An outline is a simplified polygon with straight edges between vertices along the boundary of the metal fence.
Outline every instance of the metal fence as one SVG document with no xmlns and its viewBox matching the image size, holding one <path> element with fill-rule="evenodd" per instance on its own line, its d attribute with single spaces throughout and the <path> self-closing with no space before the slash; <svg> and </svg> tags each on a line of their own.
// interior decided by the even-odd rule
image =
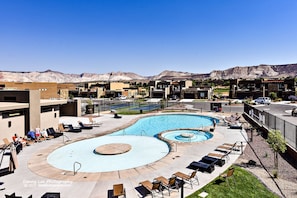
<svg viewBox="0 0 297 198">
<path fill-rule="evenodd" d="M 250 105 L 246 104 L 244 106 L 244 112 L 249 115 L 252 119 L 260 125 L 265 127 L 269 130 L 279 130 L 285 139 L 288 145 L 289 145 L 296 150 L 297 150 L 297 126 L 294 124 L 274 115 L 269 113 L 264 110 L 260 110 Z"/>
<path fill-rule="evenodd" d="M 168 100 L 161 102 L 162 101 L 156 102 L 139 102 L 132 100 L 121 100 L 99 99 L 92 99 L 92 102 L 94 105 L 93 113 L 99 113 L 105 111 L 125 109 L 129 111 L 137 111 L 148 112 L 160 109 L 174 110 L 191 111 L 207 112 L 214 111 L 211 104 L 214 102 L 210 101 L 204 101 L 180 102 L 176 100 L 168 101 Z M 222 113 L 223 112 L 233 112 L 231 113 L 239 112 L 237 113 L 243 112 L 243 105 L 228 105 L 228 102 L 215 102 L 218 104 L 220 103 Z M 81 111 L 82 115 L 86 114 L 86 107 L 88 99 L 84 99 L 86 100 L 82 100 L 81 107 Z"/>
<path fill-rule="evenodd" d="M 103 99 L 99 100 L 93 99 L 92 102 L 94 106 L 93 112 L 91 112 L 95 114 L 97 113 L 99 114 L 104 111 L 121 110 L 135 112 L 148 112 L 156 110 L 165 108 L 170 106 L 174 104 L 164 101 L 166 102 L 144 102 L 146 101 L 140 102 L 132 100 L 117 100 Z M 86 100 L 81 102 L 81 111 L 82 115 L 86 114 L 86 108 L 87 102 Z"/>
</svg>

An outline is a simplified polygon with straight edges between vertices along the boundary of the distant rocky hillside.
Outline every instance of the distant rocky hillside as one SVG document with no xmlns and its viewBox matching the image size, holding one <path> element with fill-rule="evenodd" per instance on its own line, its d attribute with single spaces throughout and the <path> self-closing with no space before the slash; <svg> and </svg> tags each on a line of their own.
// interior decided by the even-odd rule
<svg viewBox="0 0 297 198">
<path fill-rule="evenodd" d="M 287 65 L 264 65 L 254 66 L 238 67 L 234 67 L 226 70 L 220 71 L 215 71 L 211 72 L 210 77 L 210 78 L 215 79 L 236 79 L 240 78 L 247 79 L 264 78 L 268 77 L 272 78 L 293 77 L 297 76 L 297 64 L 289 64 Z"/>
<path fill-rule="evenodd" d="M 143 80 L 147 78 L 141 76 L 134 73 L 122 72 L 111 73 L 101 74 L 90 73 L 76 74 L 66 74 L 59 72 L 48 70 L 47 71 L 41 72 L 16 72 L 4 71 L 0 71 L 0 81 L 21 82 L 53 82 L 62 83 L 71 82 L 75 83 L 79 82 L 98 81 L 122 81 L 139 80 Z"/>
<path fill-rule="evenodd" d="M 29 82 L 56 82 L 60 83 L 71 82 L 75 83 L 79 82 L 96 81 L 135 81 L 158 80 L 183 80 L 190 79 L 194 80 L 213 79 L 236 79 L 241 78 L 245 79 L 264 78 L 272 78 L 293 77 L 297 77 L 297 64 L 288 64 L 284 65 L 270 65 L 248 66 L 239 67 L 239 66 L 224 70 L 216 70 L 206 74 L 201 74 L 177 71 L 164 71 L 159 74 L 154 76 L 146 77 L 130 72 L 120 72 L 101 74 L 90 73 L 76 74 L 67 74 L 55 71 L 48 70 L 43 72 L 24 72 L 4 71 L 0 71 L 0 81 Z"/>
</svg>

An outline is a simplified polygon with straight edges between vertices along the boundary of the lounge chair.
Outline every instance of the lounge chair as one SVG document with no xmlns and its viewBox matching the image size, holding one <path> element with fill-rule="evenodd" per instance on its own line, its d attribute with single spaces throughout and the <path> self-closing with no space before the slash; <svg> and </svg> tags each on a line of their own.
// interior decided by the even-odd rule
<svg viewBox="0 0 297 198">
<path fill-rule="evenodd" d="M 79 127 L 80 128 L 75 127 L 74 128 L 72 124 L 67 124 L 69 125 L 62 124 L 62 125 L 61 129 L 63 126 L 63 131 L 66 132 L 73 132 L 78 133 L 76 132 L 80 132 L 83 130 Z"/>
<path fill-rule="evenodd" d="M 164 178 L 166 177 L 160 176 L 156 178 L 155 177 L 155 181 L 160 181 L 165 188 L 169 191 L 169 195 L 170 197 L 170 192 L 171 190 L 175 190 L 179 191 L 179 189 L 181 186 L 181 180 L 178 180 L 176 176 L 173 176 L 168 179 Z"/>
<path fill-rule="evenodd" d="M 199 180 L 197 176 L 197 170 L 195 170 L 190 174 L 186 174 L 182 172 L 177 172 L 173 174 L 175 176 L 181 179 L 185 182 L 187 182 L 191 184 L 192 190 L 193 188 L 193 182 L 196 180 L 199 186 Z"/>
<path fill-rule="evenodd" d="M 93 119 L 93 117 L 89 117 L 89 121 L 91 124 L 90 125 L 94 127 L 99 127 L 103 124 L 99 122 L 98 122 Z"/>
<path fill-rule="evenodd" d="M 215 169 L 214 164 L 213 162 L 209 164 L 201 160 L 199 161 L 194 161 L 191 163 L 190 164 L 187 168 L 195 170 L 200 170 L 198 171 L 212 173 L 214 170 Z"/>
<path fill-rule="evenodd" d="M 47 192 L 40 197 L 42 198 L 60 198 L 60 192 Z"/>
<path fill-rule="evenodd" d="M 229 124 L 229 128 L 232 129 L 242 129 L 242 124 L 240 122 L 236 121 L 237 122 L 231 123 Z"/>
<path fill-rule="evenodd" d="M 234 150 L 238 150 L 241 146 L 242 145 L 237 145 L 237 143 L 231 144 L 233 143 L 223 143 L 224 147 L 225 146 L 233 147 Z"/>
<path fill-rule="evenodd" d="M 123 117 L 121 116 L 119 116 L 116 112 L 114 115 L 114 118 L 118 118 L 116 119 L 121 118 Z"/>
<path fill-rule="evenodd" d="M 209 164 L 213 164 L 217 165 L 221 167 L 225 164 L 225 160 L 224 159 L 216 158 L 208 156 L 204 156 L 201 160 L 201 161 L 206 163 Z"/>
<path fill-rule="evenodd" d="M 208 153 L 207 156 L 220 159 L 225 159 L 226 162 L 227 160 L 228 162 L 229 158 L 228 154 L 224 153 L 226 154 L 214 153 Z"/>
<path fill-rule="evenodd" d="M 123 196 L 126 197 L 126 194 L 125 189 L 123 185 L 124 184 L 114 184 L 113 187 L 113 197 Z"/>
<path fill-rule="evenodd" d="M 14 193 L 13 193 L 9 195 L 7 194 L 5 194 L 5 198 L 22 198 L 22 196 L 18 196 Z"/>
<path fill-rule="evenodd" d="M 1 146 L 1 150 L 3 150 L 4 154 L 6 154 L 11 153 L 11 149 L 15 147 L 14 146 L 13 142 L 10 142 L 7 138 L 3 138 L 4 145 L 3 143 Z"/>
<path fill-rule="evenodd" d="M 53 136 L 55 138 L 62 136 L 64 134 L 61 132 L 56 132 L 53 127 L 49 127 L 51 128 L 46 129 L 46 131 L 48 135 L 49 136 Z"/>
<path fill-rule="evenodd" d="M 155 181 L 151 182 L 147 180 L 145 181 L 139 183 L 139 184 L 146 188 L 150 193 L 152 196 L 153 197 L 154 197 L 154 193 L 161 193 L 162 195 L 162 197 L 164 197 L 163 195 L 163 191 L 164 187 L 163 187 L 161 182 L 159 181 Z"/>
<path fill-rule="evenodd" d="M 3 138 L 3 142 L 4 142 L 6 148 L 7 148 L 13 145 L 13 142 L 10 142 L 7 138 Z"/>
<path fill-rule="evenodd" d="M 79 125 L 81 129 L 93 129 L 93 126 L 89 125 L 87 125 L 83 123 L 80 121 L 78 121 Z"/>
<path fill-rule="evenodd" d="M 15 149 L 17 154 L 23 149 L 23 145 L 22 142 L 19 141 L 11 142 L 6 138 L 3 139 L 3 140 L 6 146 L 7 144 L 7 147 L 11 147 L 9 148 L 14 147 Z"/>
<path fill-rule="evenodd" d="M 72 123 L 71 125 L 70 123 L 68 126 L 68 131 L 66 132 L 80 132 L 83 130 L 81 128 L 73 127 Z"/>
<path fill-rule="evenodd" d="M 226 153 L 230 154 L 232 151 L 240 151 L 237 145 L 236 144 L 236 143 L 229 145 L 228 143 L 224 143 L 223 145 L 218 146 L 215 150 Z"/>
</svg>

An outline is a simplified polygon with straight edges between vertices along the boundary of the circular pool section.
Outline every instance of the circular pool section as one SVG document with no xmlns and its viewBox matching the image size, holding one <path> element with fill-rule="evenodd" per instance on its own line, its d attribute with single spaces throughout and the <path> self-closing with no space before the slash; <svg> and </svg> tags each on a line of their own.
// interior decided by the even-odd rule
<svg viewBox="0 0 297 198">
<path fill-rule="evenodd" d="M 57 149 L 50 154 L 47 159 L 48 163 L 56 168 L 61 169 L 67 171 L 73 171 L 73 164 L 77 162 L 81 163 L 81 167 L 80 172 L 105 172 L 128 169 L 137 167 L 152 163 L 162 158 L 168 154 L 169 150 L 168 145 L 164 142 L 157 139 L 153 137 L 139 136 L 101 136 L 103 137 L 94 138 L 73 143 L 64 146 Z M 113 155 L 102 155 L 94 153 L 94 149 L 95 149 L 101 145 L 112 144 L 114 143 L 116 144 L 120 143 L 127 144 L 131 145 L 131 149 L 127 152 L 121 154 Z"/>
<path fill-rule="evenodd" d="M 205 141 L 213 137 L 213 134 L 209 133 L 210 132 L 205 132 L 197 130 L 185 129 L 179 129 L 181 130 L 176 130 L 164 132 L 161 135 L 162 138 L 170 141 L 181 142 L 200 142 Z"/>
</svg>

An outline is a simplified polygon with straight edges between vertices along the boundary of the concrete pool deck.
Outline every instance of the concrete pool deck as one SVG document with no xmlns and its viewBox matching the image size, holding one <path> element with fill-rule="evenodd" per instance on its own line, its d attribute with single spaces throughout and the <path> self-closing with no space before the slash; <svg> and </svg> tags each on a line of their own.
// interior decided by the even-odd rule
<svg viewBox="0 0 297 198">
<path fill-rule="evenodd" d="M 4 194 L 11 194 L 15 192 L 17 196 L 27 197 L 32 194 L 33 197 L 40 197 L 47 192 L 60 192 L 61 197 L 77 197 L 104 198 L 108 197 L 108 192 L 112 189 L 114 184 L 123 183 L 128 198 L 140 197 L 138 193 L 135 189 L 141 182 L 146 180 L 153 181 L 154 178 L 161 176 L 168 178 L 174 173 L 178 171 L 186 173 L 194 171 L 186 168 L 192 161 L 199 161 L 202 157 L 215 150 L 216 147 L 224 143 L 244 142 L 245 146 L 246 136 L 245 132 L 238 129 L 229 129 L 227 126 L 217 125 L 214 133 L 214 137 L 208 141 L 195 143 L 178 143 L 173 145 L 172 150 L 167 156 L 158 161 L 143 166 L 125 170 L 100 173 L 83 173 L 79 172 L 74 175 L 73 171 L 64 171 L 50 166 L 46 161 L 47 155 L 56 148 L 63 146 L 65 141 L 70 139 L 67 144 L 80 140 L 94 137 L 114 131 L 118 130 L 129 125 L 139 117 L 145 115 L 140 115 L 124 116 L 120 119 L 114 119 L 112 114 L 101 114 L 100 117 L 94 118 L 103 124 L 99 127 L 95 127 L 91 130 L 84 130 L 80 133 L 65 133 L 67 137 L 62 136 L 58 138 L 34 144 L 23 149 L 18 155 L 19 166 L 14 173 L 1 177 L 0 182 L 5 182 L 0 187 L 5 189 L 0 192 L 0 196 L 4 197 Z M 239 156 L 241 152 L 231 152 L 230 158 L 223 167 L 216 166 L 212 173 L 206 173 L 198 172 L 198 176 L 200 185 L 194 185 L 192 190 L 189 184 L 184 186 L 184 195 L 187 196 L 201 188 L 227 169 Z M 88 117 L 61 117 L 60 122 L 77 125 L 77 121 L 88 122 Z M 173 191 L 170 197 L 180 197 L 180 192 Z M 164 197 L 169 197 L 168 192 L 164 191 Z M 218 114 L 210 113 L 209 116 Z"/>
</svg>

